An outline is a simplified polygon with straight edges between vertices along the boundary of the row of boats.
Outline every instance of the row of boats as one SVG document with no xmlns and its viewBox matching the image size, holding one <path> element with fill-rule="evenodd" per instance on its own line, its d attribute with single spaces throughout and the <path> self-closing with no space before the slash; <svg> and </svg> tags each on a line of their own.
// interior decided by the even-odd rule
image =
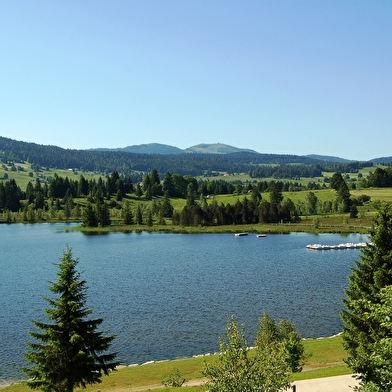
<svg viewBox="0 0 392 392">
<path fill-rule="evenodd" d="M 369 244 L 365 242 L 355 243 L 347 242 L 349 243 L 343 243 L 336 245 L 326 245 L 318 244 L 306 245 L 306 248 L 313 250 L 328 250 L 351 249 L 355 249 L 362 248 L 366 247 Z"/>
<path fill-rule="evenodd" d="M 244 232 L 240 232 L 242 233 L 235 233 L 234 235 L 238 237 L 241 236 L 246 236 L 250 233 Z M 266 237 L 266 234 L 256 234 L 256 237 L 260 238 L 265 237 Z"/>
</svg>

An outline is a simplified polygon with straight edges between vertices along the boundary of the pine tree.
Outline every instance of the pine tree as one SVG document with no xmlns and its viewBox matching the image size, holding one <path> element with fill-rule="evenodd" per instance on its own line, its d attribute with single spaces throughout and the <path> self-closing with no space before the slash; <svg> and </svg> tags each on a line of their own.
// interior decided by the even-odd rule
<svg viewBox="0 0 392 392">
<path fill-rule="evenodd" d="M 383 289 L 392 284 L 392 206 L 384 204 L 376 216 L 374 227 L 371 231 L 371 241 L 368 246 L 362 249 L 361 261 L 355 261 L 356 267 L 352 270 L 352 274 L 349 278 L 349 285 L 345 293 L 346 297 L 343 301 L 345 308 L 340 315 L 344 321 L 343 334 L 344 346 L 349 356 L 347 362 L 352 371 L 357 374 L 364 383 L 373 383 L 378 385 L 378 372 L 370 358 L 375 346 L 382 339 L 386 336 L 385 328 L 369 316 L 373 308 L 380 303 L 380 294 Z"/>
<path fill-rule="evenodd" d="M 82 220 L 83 222 L 83 226 L 88 227 L 97 227 L 98 225 L 97 216 L 96 212 L 91 203 L 88 203 L 84 209 L 83 212 L 83 216 Z"/>
<path fill-rule="evenodd" d="M 122 212 L 121 214 L 123 222 L 125 225 L 129 225 L 133 223 L 133 216 L 132 211 L 130 206 L 130 202 L 127 200 L 126 200 L 123 205 Z"/>
<path fill-rule="evenodd" d="M 48 322 L 31 321 L 39 331 L 29 333 L 37 342 L 26 342 L 29 349 L 24 356 L 32 366 L 21 369 L 29 377 L 28 386 L 33 389 L 39 389 L 45 392 L 71 392 L 76 388 L 81 387 L 85 388 L 87 384 L 101 383 L 102 374 L 106 375 L 118 365 L 114 360 L 116 355 L 106 353 L 114 337 L 106 336 L 96 330 L 104 319 L 87 319 L 93 310 L 86 308 L 86 282 L 81 279 L 81 275 L 76 269 L 79 260 L 72 258 L 72 250 L 67 247 L 58 265 L 57 282 L 50 282 L 49 290 L 55 295 L 53 299 L 46 298 L 50 308 L 44 308 Z"/>
</svg>

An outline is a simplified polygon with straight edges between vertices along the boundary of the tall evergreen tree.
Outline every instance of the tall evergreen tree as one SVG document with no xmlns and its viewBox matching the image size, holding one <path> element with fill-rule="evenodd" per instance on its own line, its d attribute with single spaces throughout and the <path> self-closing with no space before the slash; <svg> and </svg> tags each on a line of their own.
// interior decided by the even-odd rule
<svg viewBox="0 0 392 392">
<path fill-rule="evenodd" d="M 97 227 L 98 225 L 97 215 L 96 212 L 91 203 L 88 203 L 84 209 L 83 212 L 82 222 L 83 226 L 90 227 Z"/>
<path fill-rule="evenodd" d="M 340 184 L 338 191 L 337 189 L 337 202 L 340 213 L 341 212 L 345 213 L 350 211 L 351 200 L 350 199 L 351 195 L 347 185 L 344 181 Z"/>
<path fill-rule="evenodd" d="M 117 366 L 117 362 L 114 362 L 116 354 L 106 353 L 114 337 L 110 336 L 105 336 L 96 329 L 103 323 L 103 319 L 87 319 L 93 310 L 85 307 L 87 295 L 86 282 L 81 279 L 81 275 L 77 270 L 78 259 L 73 258 L 71 249 L 67 247 L 58 265 L 57 282 L 51 282 L 49 289 L 55 296 L 51 299 L 46 299 L 50 307 L 45 309 L 46 317 L 49 322 L 31 321 L 40 332 L 29 332 L 29 334 L 39 342 L 28 342 L 29 351 L 24 356 L 33 365 L 22 369 L 30 379 L 27 383 L 31 389 L 40 389 L 45 392 L 73 392 L 74 388 L 84 387 L 88 384 L 100 383 L 102 375 L 107 374 Z"/>
<path fill-rule="evenodd" d="M 338 191 L 342 183 L 345 182 L 340 172 L 335 172 L 332 176 L 330 182 L 330 187 L 335 190 Z"/>
<path fill-rule="evenodd" d="M 135 223 L 138 224 L 143 224 L 143 213 L 142 209 L 140 205 L 140 203 L 138 203 L 135 214 Z"/>
<path fill-rule="evenodd" d="M 164 217 L 172 217 L 174 210 L 173 206 L 171 204 L 168 191 L 165 191 L 163 199 L 160 207 L 161 215 Z"/>
<path fill-rule="evenodd" d="M 269 187 L 270 202 L 273 204 L 279 204 L 282 202 L 283 198 L 283 196 L 280 184 L 278 182 L 272 181 L 271 180 Z"/>
<path fill-rule="evenodd" d="M 133 223 L 133 216 L 130 204 L 131 203 L 127 200 L 126 200 L 123 205 L 122 212 L 121 214 L 123 222 L 125 225 L 129 225 Z"/>
<path fill-rule="evenodd" d="M 349 285 L 345 292 L 346 296 L 343 300 L 345 307 L 341 314 L 342 320 L 344 321 L 343 334 L 344 346 L 349 356 L 347 362 L 352 371 L 357 374 L 364 383 L 370 383 L 379 384 L 379 373 L 370 359 L 375 346 L 378 342 L 386 336 L 385 328 L 369 316 L 374 306 L 380 303 L 380 292 L 386 287 L 392 285 L 392 209 L 391 205 L 384 204 L 379 211 L 376 218 L 374 227 L 371 231 L 371 242 L 362 251 L 361 260 L 355 262 L 356 267 L 349 278 Z"/>
<path fill-rule="evenodd" d="M 111 224 L 110 213 L 108 205 L 106 202 L 102 202 L 104 203 L 97 203 L 96 208 L 96 214 L 98 226 L 99 225 L 103 227 L 112 225 Z"/>
</svg>

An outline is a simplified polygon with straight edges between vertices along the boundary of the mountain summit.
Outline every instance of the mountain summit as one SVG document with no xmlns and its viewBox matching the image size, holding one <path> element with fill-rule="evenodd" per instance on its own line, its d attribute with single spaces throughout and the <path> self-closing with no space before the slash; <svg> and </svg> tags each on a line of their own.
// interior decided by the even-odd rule
<svg viewBox="0 0 392 392">
<path fill-rule="evenodd" d="M 188 153 L 203 153 L 220 154 L 224 154 L 240 152 L 248 152 L 257 153 L 256 151 L 248 149 L 243 149 L 224 144 L 220 143 L 217 143 L 213 144 L 200 144 L 190 147 L 185 150 Z"/>
<path fill-rule="evenodd" d="M 225 154 L 241 152 L 248 152 L 257 153 L 256 151 L 248 149 L 243 149 L 220 143 L 210 144 L 199 144 L 185 149 L 185 150 L 172 146 L 164 144 L 154 143 L 149 143 L 147 144 L 133 145 L 122 148 L 109 149 L 107 148 L 98 148 L 93 150 L 108 151 L 118 151 L 135 153 L 144 154 L 158 154 L 163 155 L 180 154 L 187 153 L 210 154 Z"/>
</svg>

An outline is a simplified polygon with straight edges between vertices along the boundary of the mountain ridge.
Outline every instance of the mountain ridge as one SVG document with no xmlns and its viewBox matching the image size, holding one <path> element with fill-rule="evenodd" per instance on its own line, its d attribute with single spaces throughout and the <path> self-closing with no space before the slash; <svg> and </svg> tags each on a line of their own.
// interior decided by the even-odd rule
<svg viewBox="0 0 392 392">
<path fill-rule="evenodd" d="M 344 172 L 358 169 L 358 167 L 372 166 L 376 160 L 368 161 L 361 161 L 347 160 L 342 158 L 319 155 L 268 154 L 246 149 L 241 149 L 221 143 L 207 144 L 200 144 L 184 150 L 172 146 L 156 143 L 113 149 L 109 148 L 95 149 L 66 149 L 52 145 L 42 145 L 34 143 L 18 141 L 0 136 L 0 159 L 3 163 L 28 161 L 36 167 L 78 168 L 82 170 L 101 172 L 110 172 L 117 171 L 121 173 L 148 172 L 155 167 L 162 176 L 165 172 L 194 175 L 202 175 L 208 172 L 247 173 L 260 177 L 276 175 L 277 165 L 284 167 L 283 171 L 292 171 L 291 177 L 310 175 L 315 176 L 314 171 L 310 174 L 310 167 L 317 171 L 339 171 Z M 377 163 L 387 164 L 392 162 L 392 157 L 378 158 Z M 275 168 L 273 173 L 266 173 L 266 164 Z M 297 165 L 302 165 L 301 171 Z M 128 150 L 138 151 L 132 153 Z"/>
<path fill-rule="evenodd" d="M 165 144 L 157 143 L 146 143 L 148 144 L 132 145 L 121 148 L 97 148 L 87 150 L 89 151 L 118 151 L 147 154 L 158 154 L 162 155 L 177 154 L 187 153 L 204 154 L 226 154 L 240 152 L 249 152 L 259 154 L 258 152 L 254 150 L 235 147 L 224 143 L 213 143 L 211 144 L 203 143 L 192 146 L 185 149 L 181 149 L 177 147 Z"/>
</svg>

